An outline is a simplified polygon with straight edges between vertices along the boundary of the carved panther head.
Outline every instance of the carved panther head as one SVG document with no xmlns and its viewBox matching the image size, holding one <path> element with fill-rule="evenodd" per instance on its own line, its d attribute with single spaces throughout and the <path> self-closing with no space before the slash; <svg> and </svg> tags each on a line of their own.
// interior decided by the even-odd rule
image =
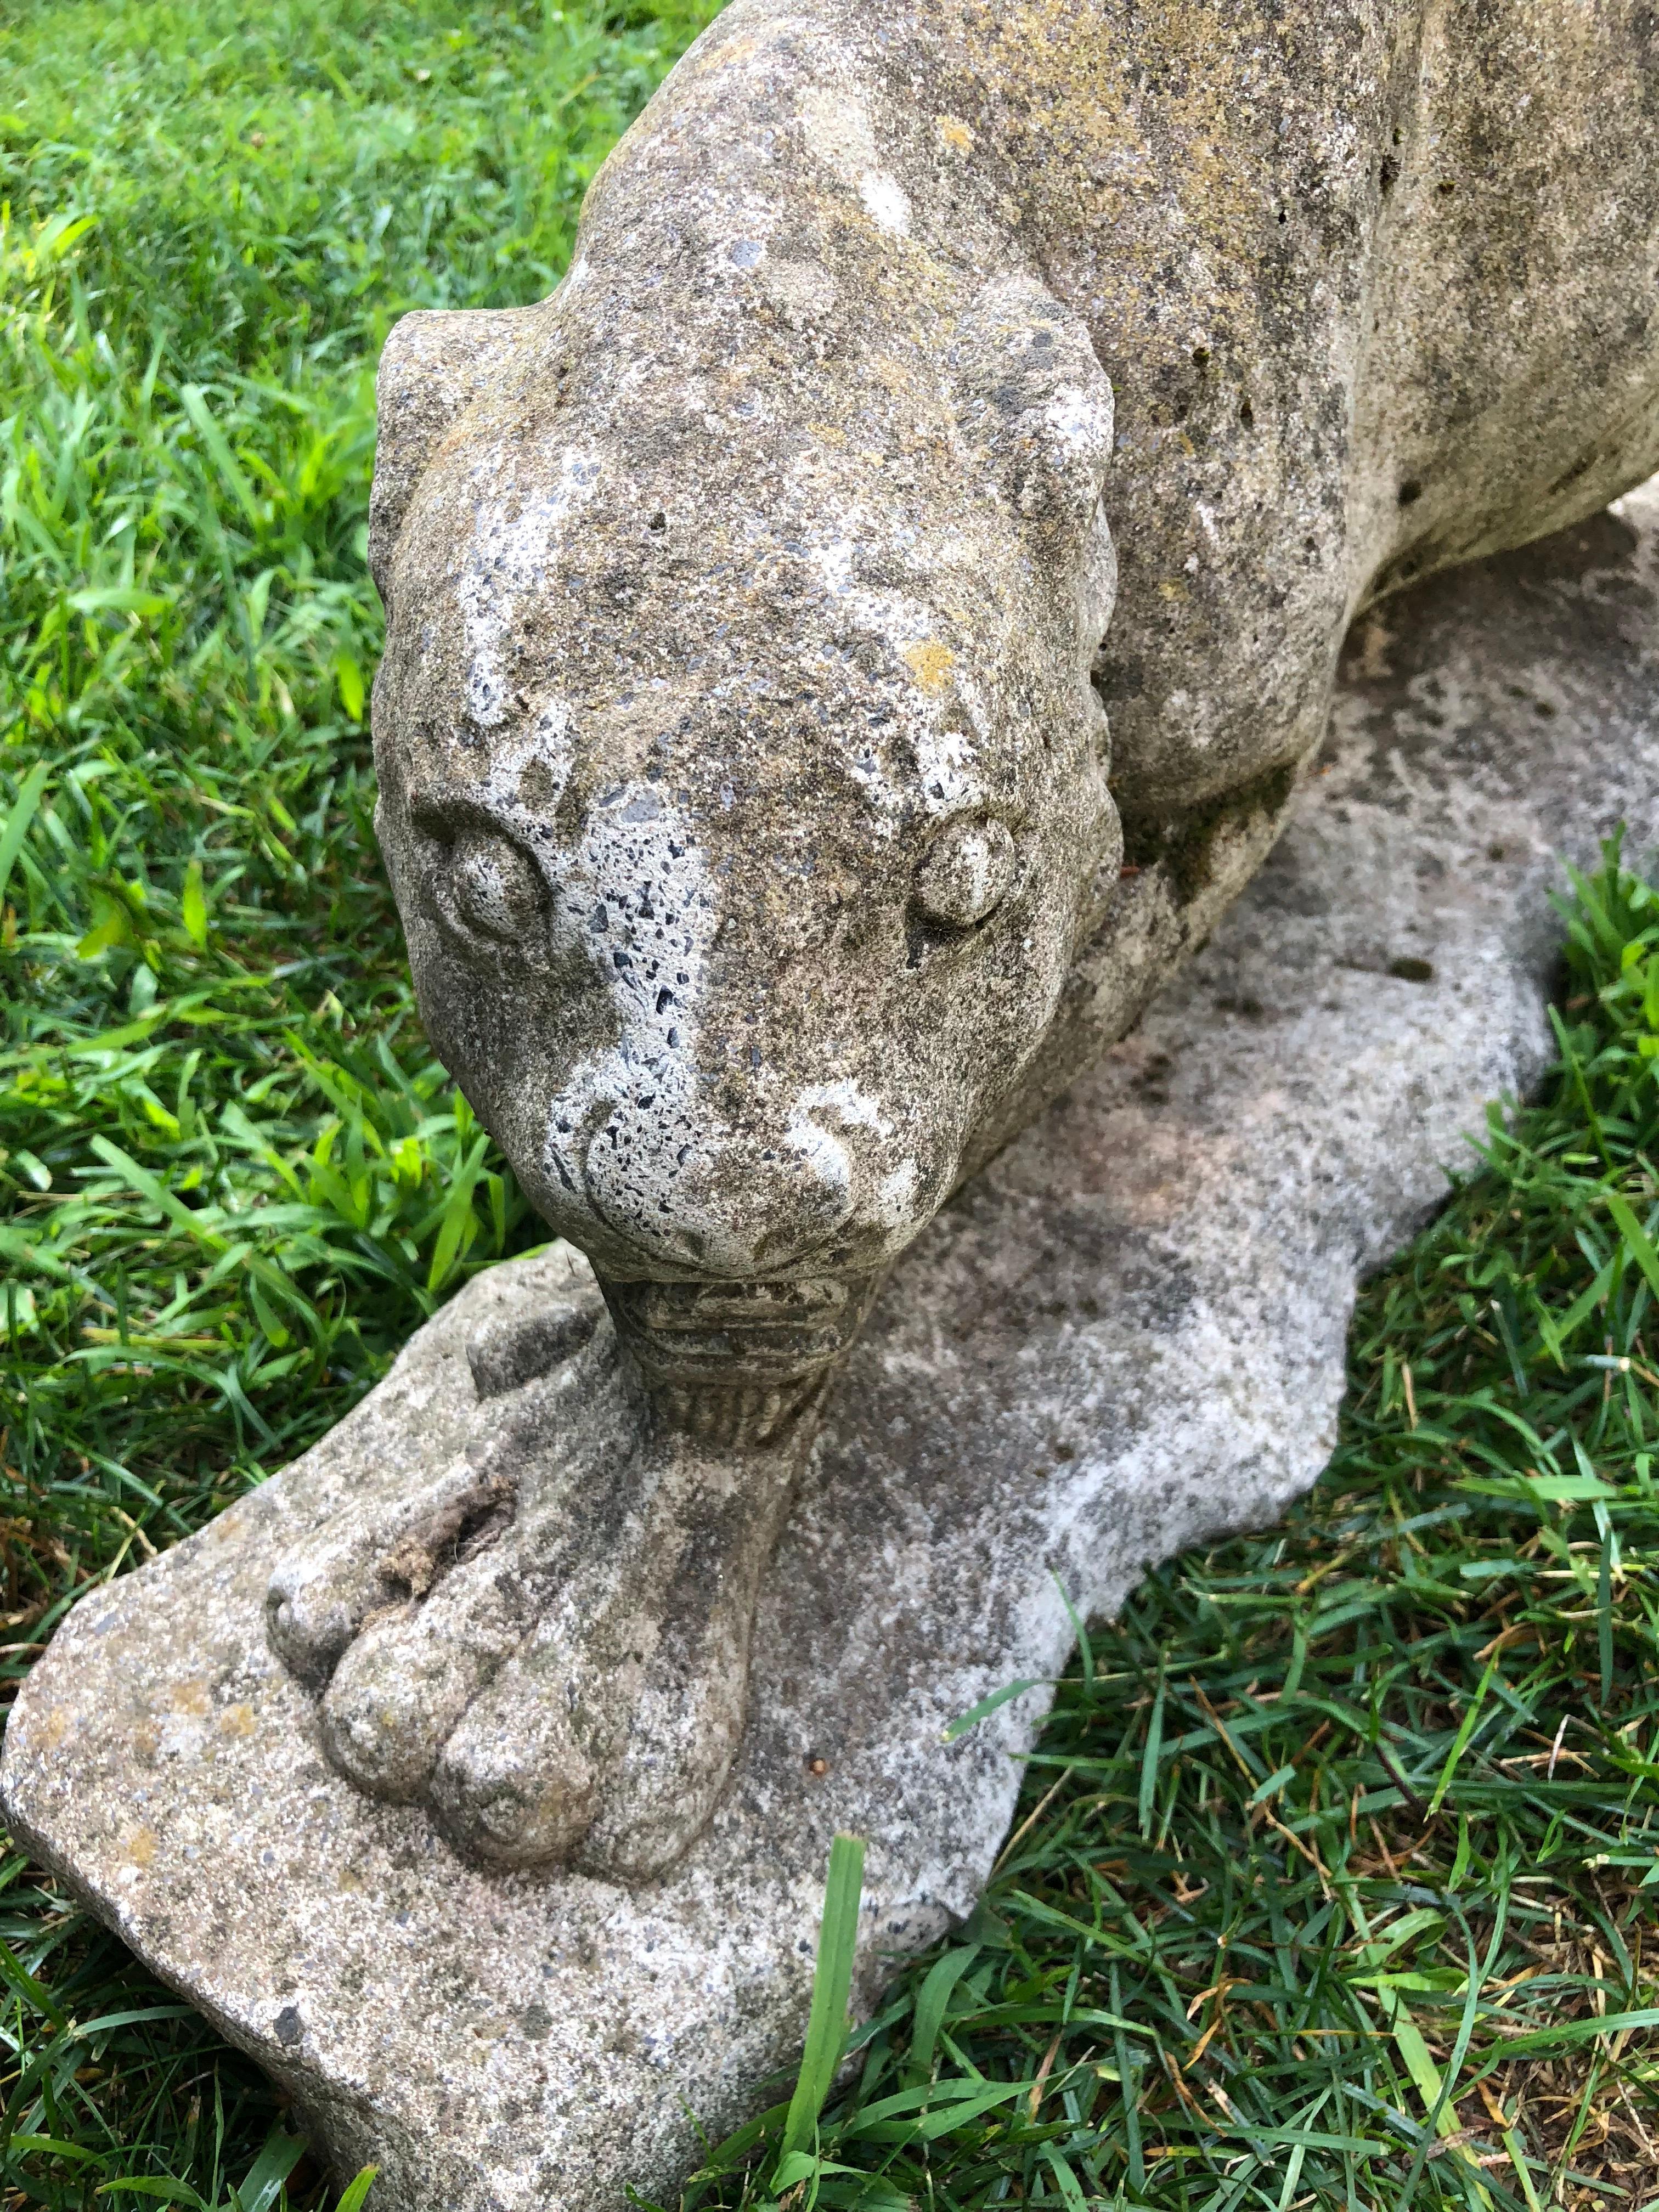
<svg viewBox="0 0 1659 2212">
<path fill-rule="evenodd" d="M 915 1237 L 951 1192 L 973 1135 L 1015 1085 L 1052 1018 L 1095 880 L 1115 878 L 1121 842 L 1107 791 L 1106 723 L 1088 678 L 1115 582 L 1099 493 L 1111 441 L 1109 391 L 1081 329 L 1039 285 L 1015 277 L 987 289 L 933 347 L 857 382 L 864 398 L 827 423 L 782 375 L 668 366 L 584 387 L 570 283 L 544 307 L 509 314 L 407 317 L 385 355 L 372 555 L 390 617 L 374 702 L 380 827 L 428 1031 L 541 1212 L 613 1281 L 748 1282 L 872 1274 Z"/>
</svg>

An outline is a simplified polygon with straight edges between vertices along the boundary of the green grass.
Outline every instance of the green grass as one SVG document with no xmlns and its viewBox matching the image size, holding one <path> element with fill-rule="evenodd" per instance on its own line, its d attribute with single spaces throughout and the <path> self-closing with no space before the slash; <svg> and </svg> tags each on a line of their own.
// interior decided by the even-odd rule
<svg viewBox="0 0 1659 2212">
<path fill-rule="evenodd" d="M 569 6 L 39 1 L 9 9 L 0 56 L 0 1680 L 19 1680 L 77 1593 L 172 1542 L 314 1439 L 381 1373 L 399 1341 L 468 1273 L 538 1235 L 508 1178 L 423 1046 L 373 840 L 363 701 L 380 618 L 362 563 L 377 346 L 404 307 L 514 303 L 544 293 L 564 263 L 586 179 L 713 1 Z M 1651 1931 L 1659 1886 L 1654 1559 L 1659 1559 L 1659 1345 L 1650 1344 L 1659 1191 L 1659 903 L 1613 866 L 1576 903 L 1564 1062 L 1545 1100 L 1503 1126 L 1434 1230 L 1365 1294 L 1339 1455 L 1315 1495 L 1276 1529 L 1162 1570 L 1064 1686 L 991 1895 L 957 1941 L 907 1970 L 808 2138 L 830 2072 L 822 2021 L 803 2093 L 709 2163 L 691 2205 L 1045 2203 L 1205 2210 L 1634 2205 L 1659 2198 Z M 331 2203 L 268 2087 L 15 1853 L 0 1861 L 0 2190 L 12 2206 L 158 2202 L 258 2212 Z"/>
</svg>

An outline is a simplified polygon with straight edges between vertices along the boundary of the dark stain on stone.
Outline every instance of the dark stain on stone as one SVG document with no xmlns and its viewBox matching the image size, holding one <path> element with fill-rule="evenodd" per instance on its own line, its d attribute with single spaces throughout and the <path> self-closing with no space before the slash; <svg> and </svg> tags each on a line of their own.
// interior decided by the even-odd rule
<svg viewBox="0 0 1659 2212">
<path fill-rule="evenodd" d="M 1125 822 L 1125 860 L 1142 869 L 1161 863 L 1168 871 L 1179 902 L 1187 905 L 1208 887 L 1213 878 L 1215 840 L 1227 829 L 1281 813 L 1290 798 L 1296 775 L 1293 764 L 1283 764 L 1179 816 L 1154 822 Z"/>
</svg>

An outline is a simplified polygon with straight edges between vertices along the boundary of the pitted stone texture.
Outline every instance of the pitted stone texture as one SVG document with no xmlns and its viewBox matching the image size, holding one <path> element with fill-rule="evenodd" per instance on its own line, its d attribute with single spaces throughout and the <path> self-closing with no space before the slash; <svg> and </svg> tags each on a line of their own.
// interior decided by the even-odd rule
<svg viewBox="0 0 1659 2212">
<path fill-rule="evenodd" d="M 267 1649 L 262 1606 L 274 1557 L 365 1491 L 437 1471 L 506 1423 L 534 1431 L 536 1378 L 500 1350 L 569 1279 L 565 1252 L 495 1270 L 419 1333 L 386 1383 L 315 1451 L 185 1545 L 77 1607 L 27 1685 L 8 1731 L 3 1792 L 17 1832 L 161 1972 L 289 2087 L 342 2172 L 379 2162 L 378 2212 L 616 2212 L 625 2181 L 668 2192 L 696 2154 L 683 2100 L 715 2133 L 738 2120 L 799 2045 L 824 1858 L 837 1827 L 870 1838 L 860 1996 L 872 2002 L 887 1954 L 919 1946 L 968 1909 L 994 1856 L 1045 1698 L 1033 1691 L 947 1748 L 942 1725 L 1012 1677 L 1058 1672 L 1071 1639 L 1063 1601 L 1109 1612 L 1152 1559 L 1267 1516 L 1314 1478 L 1331 1444 L 1354 1283 L 1425 1217 L 1490 1097 L 1534 1080 L 1547 1057 L 1545 988 L 1559 933 L 1546 892 L 1622 815 L 1639 846 L 1659 827 L 1659 502 L 1645 493 L 1609 516 L 1385 610 L 1357 635 L 1330 743 L 1279 848 L 1181 986 L 937 1221 L 894 1275 L 842 1380 L 760 1606 L 744 1747 L 710 1826 L 669 1878 L 631 1891 L 581 1876 L 486 1873 L 456 1858 L 422 1812 L 361 1796 L 321 1756 L 312 1699 Z M 1427 983 L 1391 974 L 1399 961 L 1431 963 Z"/>
</svg>

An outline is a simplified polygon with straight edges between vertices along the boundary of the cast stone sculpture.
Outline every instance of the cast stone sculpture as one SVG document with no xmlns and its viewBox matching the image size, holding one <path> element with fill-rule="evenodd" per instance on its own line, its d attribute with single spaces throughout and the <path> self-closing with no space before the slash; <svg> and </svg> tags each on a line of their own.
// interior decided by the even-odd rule
<svg viewBox="0 0 1659 2212">
<path fill-rule="evenodd" d="M 622 1878 L 659 1872 L 706 1820 L 739 1736 L 752 1606 L 829 1379 L 890 1264 L 953 1192 L 1134 1017 L 1261 861 L 1326 717 L 1337 652 L 1353 614 L 1392 588 L 1587 515 L 1659 465 L 1656 18 L 1628 0 L 1212 7 L 1062 0 L 998 13 L 947 0 L 893 12 L 856 0 L 737 0 L 682 63 L 593 185 L 570 274 L 535 308 L 406 317 L 384 355 L 370 555 L 390 620 L 374 705 L 380 828 L 429 1034 L 548 1222 L 593 1261 L 532 1324 L 471 1347 L 481 1395 L 557 1373 L 570 1410 L 567 1452 L 467 1459 L 297 1546 L 271 1579 L 271 1638 L 319 1695 L 328 1755 L 367 1790 L 431 1808 L 460 1847 L 504 1866 L 568 1860 Z"/>
</svg>

